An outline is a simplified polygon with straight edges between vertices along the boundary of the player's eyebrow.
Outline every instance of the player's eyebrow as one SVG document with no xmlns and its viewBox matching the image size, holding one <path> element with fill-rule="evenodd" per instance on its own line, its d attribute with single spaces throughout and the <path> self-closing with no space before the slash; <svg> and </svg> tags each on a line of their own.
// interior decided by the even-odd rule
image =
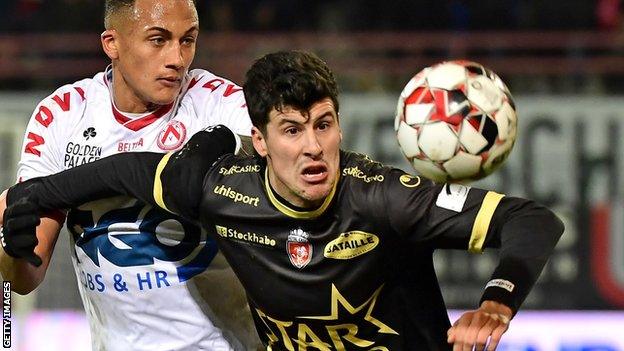
<svg viewBox="0 0 624 351">
<path fill-rule="evenodd" d="M 299 120 L 294 119 L 285 117 L 283 117 L 279 120 L 278 125 L 279 126 L 280 126 L 288 123 L 297 125 L 304 124 L 307 120 L 303 122 Z"/>
<path fill-rule="evenodd" d="M 161 33 L 171 36 L 174 34 L 169 30 L 161 27 L 155 26 L 154 26 L 147 28 L 146 31 L 156 31 L 163 32 Z M 185 34 L 190 34 L 188 33 L 199 31 L 199 30 L 198 26 L 194 25 L 185 32 Z"/>
<path fill-rule="evenodd" d="M 314 119 L 316 120 L 320 120 L 327 117 L 332 118 L 336 117 L 333 111 L 326 111 L 325 113 L 318 115 L 319 116 Z"/>
</svg>

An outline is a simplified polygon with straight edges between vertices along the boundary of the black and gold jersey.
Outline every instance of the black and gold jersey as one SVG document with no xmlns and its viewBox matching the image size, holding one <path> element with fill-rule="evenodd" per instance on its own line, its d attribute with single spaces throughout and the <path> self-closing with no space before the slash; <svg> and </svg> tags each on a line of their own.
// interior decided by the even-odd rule
<svg viewBox="0 0 624 351">
<path fill-rule="evenodd" d="M 182 150 L 171 154 L 131 153 L 118 155 L 69 170 L 60 174 L 20 184 L 9 190 L 16 194 L 27 187 L 37 194 L 37 203 L 41 209 L 68 208 L 89 201 L 117 194 L 131 195 L 200 223 L 218 240 L 219 246 L 244 286 L 259 335 L 270 350 L 450 350 L 445 334 L 450 325 L 433 266 L 432 253 L 437 249 L 459 249 L 479 252 L 486 247 L 499 247 L 499 262 L 484 290 L 481 300 L 494 300 L 509 306 L 515 313 L 534 284 L 563 230 L 561 222 L 547 209 L 531 201 L 455 184 L 436 185 L 424 179 L 375 162 L 363 155 L 341 151 L 338 181 L 320 208 L 307 211 L 289 205 L 268 185 L 266 165 L 261 158 L 226 155 L 214 162 L 221 155 L 234 147 L 230 131 L 216 128 L 210 131 L 196 134 Z"/>
<path fill-rule="evenodd" d="M 274 350 L 430 350 L 447 349 L 446 332 L 450 325 L 432 262 L 433 251 L 437 248 L 453 248 L 479 252 L 486 246 L 500 246 L 500 226 L 507 211 L 496 211 L 503 195 L 460 185 L 435 185 L 425 179 L 379 164 L 360 154 L 342 152 L 339 180 L 323 204 L 310 212 L 295 208 L 279 197 L 268 183 L 264 160 L 256 157 L 241 158 L 232 155 L 224 157 L 211 168 L 204 179 L 201 203 L 195 208 L 196 201 L 172 194 L 159 200 L 162 205 L 184 215 L 193 216 L 198 213 L 203 227 L 214 231 L 219 240 L 219 245 L 244 286 L 260 337 Z M 165 183 L 174 186 L 177 171 Z M 501 284 L 520 284 L 499 278 Z M 502 298 L 512 309 L 517 307 Z M 492 287 L 503 291 L 509 287 Z"/>
</svg>

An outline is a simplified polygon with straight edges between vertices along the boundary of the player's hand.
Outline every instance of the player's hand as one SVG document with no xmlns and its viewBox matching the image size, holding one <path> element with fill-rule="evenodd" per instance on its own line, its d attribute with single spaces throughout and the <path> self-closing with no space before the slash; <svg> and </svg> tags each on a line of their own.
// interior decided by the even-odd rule
<svg viewBox="0 0 624 351">
<path fill-rule="evenodd" d="M 513 314 L 511 309 L 506 305 L 493 301 L 484 301 L 478 309 L 464 313 L 453 325 L 447 332 L 447 342 L 453 345 L 453 351 L 472 351 L 474 346 L 476 351 L 483 350 L 492 351 L 496 349 L 502 336 L 507 330 Z"/>
<path fill-rule="evenodd" d="M 40 220 L 35 199 L 31 197 L 23 197 L 6 208 L 3 215 L 3 225 L 0 234 L 0 242 L 6 254 L 15 258 L 22 258 L 34 265 L 38 267 L 42 264 L 42 259 L 33 252 L 38 243 L 36 232 L 36 227 L 40 224 Z"/>
</svg>

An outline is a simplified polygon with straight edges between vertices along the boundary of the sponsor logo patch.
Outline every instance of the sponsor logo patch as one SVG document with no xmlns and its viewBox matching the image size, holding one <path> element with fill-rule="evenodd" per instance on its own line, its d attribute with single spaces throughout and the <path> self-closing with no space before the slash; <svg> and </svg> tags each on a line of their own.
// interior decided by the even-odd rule
<svg viewBox="0 0 624 351">
<path fill-rule="evenodd" d="M 218 235 L 224 238 L 234 239 L 236 240 L 273 247 L 276 245 L 276 240 L 265 235 L 257 234 L 249 231 L 245 232 L 241 232 L 235 229 L 217 225 L 215 225 L 216 231 Z"/>
<path fill-rule="evenodd" d="M 410 188 L 416 187 L 420 185 L 421 181 L 420 177 L 407 174 L 402 174 L 399 178 L 400 183 L 404 186 Z"/>
<path fill-rule="evenodd" d="M 256 173 L 260 172 L 260 168 L 262 168 L 258 165 L 250 165 L 240 166 L 234 165 L 228 168 L 222 167 L 221 167 L 219 171 L 219 173 L 225 176 L 234 175 L 232 174 L 249 173 Z"/>
<path fill-rule="evenodd" d="M 102 147 L 95 145 L 84 144 L 69 142 L 66 146 L 65 150 L 64 161 L 64 168 L 71 168 L 98 160 L 102 157 Z"/>
<path fill-rule="evenodd" d="M 486 284 L 486 288 L 493 287 L 498 287 L 507 290 L 508 292 L 512 292 L 514 290 L 515 286 L 514 284 L 507 280 L 501 279 L 493 279 Z"/>
<path fill-rule="evenodd" d="M 378 182 L 384 182 L 384 176 L 380 174 L 375 174 L 373 175 L 367 174 L 362 171 L 357 166 L 353 166 L 355 167 L 344 168 L 342 172 L 343 176 L 350 176 L 354 178 L 359 179 L 365 182 L 365 183 L 369 183 L 373 181 Z"/>
<path fill-rule="evenodd" d="M 91 138 L 96 136 L 97 134 L 94 127 L 88 127 L 83 133 L 83 137 L 87 140 L 89 140 Z"/>
<path fill-rule="evenodd" d="M 231 188 L 221 184 L 216 186 L 213 191 L 215 194 L 231 199 L 235 203 L 241 202 L 241 203 L 256 207 L 258 206 L 259 201 L 259 197 L 255 197 L 244 194 L 237 191 Z"/>
<path fill-rule="evenodd" d="M 458 184 L 452 184 L 446 183 L 443 187 L 438 196 L 436 202 L 436 206 L 457 212 L 461 212 L 462 210 L 470 190 L 470 187 Z"/>
<path fill-rule="evenodd" d="M 334 239 L 325 246 L 324 252 L 324 256 L 328 258 L 347 260 L 364 254 L 374 249 L 379 243 L 379 238 L 374 234 L 358 231 L 349 231 L 351 232 L 341 233 L 338 238 Z"/>
</svg>

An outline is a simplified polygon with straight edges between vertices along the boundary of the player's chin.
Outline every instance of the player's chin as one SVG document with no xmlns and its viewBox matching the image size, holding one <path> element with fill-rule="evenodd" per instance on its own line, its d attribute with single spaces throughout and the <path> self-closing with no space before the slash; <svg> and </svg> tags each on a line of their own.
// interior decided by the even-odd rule
<svg viewBox="0 0 624 351">
<path fill-rule="evenodd" d="M 162 88 L 155 92 L 152 96 L 152 102 L 159 105 L 166 105 L 174 102 L 176 98 L 179 94 L 180 90 L 179 88 L 175 88 Z"/>
<path fill-rule="evenodd" d="M 332 188 L 331 184 L 327 183 L 328 184 L 318 184 L 310 185 L 306 186 L 304 192 L 306 200 L 310 202 L 323 202 L 327 196 L 331 193 Z"/>
</svg>

